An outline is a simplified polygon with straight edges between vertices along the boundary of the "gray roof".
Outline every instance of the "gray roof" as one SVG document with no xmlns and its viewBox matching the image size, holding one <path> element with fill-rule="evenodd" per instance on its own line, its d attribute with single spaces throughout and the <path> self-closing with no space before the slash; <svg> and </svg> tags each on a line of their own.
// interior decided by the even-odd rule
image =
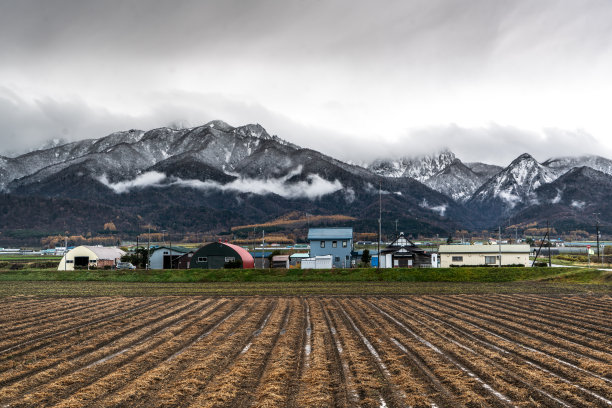
<svg viewBox="0 0 612 408">
<path fill-rule="evenodd" d="M 321 240 L 330 239 L 353 239 L 353 228 L 310 228 L 308 235 L 308 240 L 312 240 L 323 239 Z"/>
<path fill-rule="evenodd" d="M 472 253 L 498 253 L 500 249 L 500 245 L 440 245 L 438 252 L 441 254 L 444 253 L 452 253 L 456 254 L 465 253 L 463 254 Z M 501 253 L 530 253 L 530 245 L 508 245 L 501 244 Z"/>
<path fill-rule="evenodd" d="M 112 247 L 90 246 L 82 246 L 93 252 L 99 259 L 106 260 L 114 260 L 122 257 L 125 253 L 124 251 L 116 247 Z"/>
</svg>

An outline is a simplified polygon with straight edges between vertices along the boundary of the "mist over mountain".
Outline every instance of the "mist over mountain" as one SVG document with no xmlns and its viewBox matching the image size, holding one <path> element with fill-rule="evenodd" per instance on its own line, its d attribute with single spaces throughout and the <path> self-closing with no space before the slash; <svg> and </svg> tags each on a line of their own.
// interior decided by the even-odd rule
<svg viewBox="0 0 612 408">
<path fill-rule="evenodd" d="M 510 221 L 520 224 L 558 217 L 568 230 L 587 221 L 588 211 L 608 214 L 609 188 L 594 194 L 596 186 L 609 186 L 612 181 L 612 160 L 594 156 L 552 158 L 541 163 L 525 152 L 505 168 L 478 162 L 463 163 L 452 151 L 445 150 L 433 155 L 374 161 L 363 166 L 349 164 L 314 150 L 302 148 L 270 134 L 258 123 L 235 127 L 221 121 L 212 121 L 202 126 L 186 129 L 161 128 L 145 131 L 132 129 L 113 133 L 105 137 L 51 146 L 16 157 L 0 157 L 0 212 L 11 216 L 2 218 L 3 238 L 20 230 L 39 231 L 41 235 L 68 230 L 84 234 L 100 228 L 110 220 L 116 220 L 125 234 L 133 234 L 148 222 L 178 232 L 207 231 L 211 232 L 228 231 L 232 226 L 270 220 L 292 211 L 314 214 L 342 214 L 356 217 L 355 226 L 361 230 L 374 232 L 377 228 L 378 202 L 381 194 L 385 221 L 398 219 L 407 233 L 444 234 L 459 229 L 489 228 Z M 51 218 L 32 217 L 33 208 L 44 208 Z M 83 212 L 91 218 L 84 222 Z"/>
</svg>

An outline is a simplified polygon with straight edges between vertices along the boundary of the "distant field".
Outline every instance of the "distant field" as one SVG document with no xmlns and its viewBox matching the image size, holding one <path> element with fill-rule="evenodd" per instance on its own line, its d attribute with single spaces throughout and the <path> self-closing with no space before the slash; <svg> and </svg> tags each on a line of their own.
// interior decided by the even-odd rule
<svg viewBox="0 0 612 408">
<path fill-rule="evenodd" d="M 326 270 L 278 269 L 225 269 L 219 270 L 197 269 L 173 270 L 93 270 L 59 271 L 55 269 L 26 269 L 14 270 L 0 269 L 0 281 L 29 280 L 96 281 L 145 282 L 349 282 L 353 281 L 362 282 L 376 281 L 391 282 L 505 282 L 546 279 L 583 273 L 584 268 L 549 268 L 545 267 L 529 268 L 504 267 L 500 268 L 473 267 L 463 268 L 429 268 L 423 269 L 407 268 L 381 269 L 371 268 L 336 269 Z"/>
<path fill-rule="evenodd" d="M 7 407 L 120 407 L 313 407 L 538 407 L 602 407 L 612 405 L 612 350 L 611 297 L 588 295 L 462 295 L 387 297 L 114 297 L 43 299 L 0 298 L 0 406 Z"/>
</svg>

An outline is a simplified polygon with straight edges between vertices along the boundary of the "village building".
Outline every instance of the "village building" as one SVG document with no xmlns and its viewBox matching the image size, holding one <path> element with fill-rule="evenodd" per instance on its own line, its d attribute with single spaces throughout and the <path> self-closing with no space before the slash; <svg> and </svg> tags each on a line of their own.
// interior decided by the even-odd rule
<svg viewBox="0 0 612 408">
<path fill-rule="evenodd" d="M 332 262 L 334 267 L 339 268 L 346 268 L 351 267 L 351 254 L 353 247 L 353 228 L 310 228 L 308 234 L 308 240 L 310 243 L 310 258 L 329 255 L 332 256 Z"/>
<path fill-rule="evenodd" d="M 440 267 L 444 268 L 455 266 L 495 266 L 500 264 L 500 252 L 501 254 L 501 266 L 528 266 L 529 262 L 530 246 L 525 244 L 515 244 L 513 245 L 440 245 L 438 252 L 440 260 Z"/>
<path fill-rule="evenodd" d="M 149 259 L 149 269 L 179 269 L 178 266 L 177 260 L 184 255 L 194 251 L 190 249 L 178 246 L 166 247 L 167 246 L 163 246 L 152 249 Z"/>
<path fill-rule="evenodd" d="M 331 269 L 333 265 L 333 255 L 324 255 L 308 258 L 303 258 L 301 261 L 301 269 Z"/>
<path fill-rule="evenodd" d="M 271 262 L 272 262 L 271 267 L 274 268 L 283 268 L 288 269 L 290 265 L 290 259 L 289 255 L 275 255 L 274 257 L 273 255 Z"/>
<path fill-rule="evenodd" d="M 307 253 L 295 253 L 289 256 L 290 263 L 290 266 L 294 266 L 299 267 L 301 266 L 301 262 L 302 260 L 310 257 L 311 256 Z"/>
<path fill-rule="evenodd" d="M 254 259 L 248 251 L 242 247 L 225 242 L 214 242 L 206 245 L 197 250 L 191 258 L 190 267 L 192 269 L 196 268 L 207 269 L 239 268 L 245 269 L 254 268 Z"/>
<path fill-rule="evenodd" d="M 432 260 L 431 255 L 424 250 L 415 245 L 413 242 L 406 238 L 402 232 L 398 237 L 385 248 L 380 250 L 380 268 L 395 268 L 399 267 L 406 268 L 427 268 L 432 266 Z"/>
<path fill-rule="evenodd" d="M 272 251 L 251 251 L 249 252 L 254 259 L 254 268 L 263 269 L 269 268 L 270 266 L 270 258 L 272 254 Z"/>
<path fill-rule="evenodd" d="M 93 267 L 98 268 L 102 268 L 107 267 L 114 268 L 120 260 L 122 256 L 126 254 L 124 251 L 116 247 L 88 246 L 78 246 L 67 252 L 62 258 L 58 266 L 58 270 L 74 270 L 80 268 L 84 268 L 88 269 Z"/>
</svg>

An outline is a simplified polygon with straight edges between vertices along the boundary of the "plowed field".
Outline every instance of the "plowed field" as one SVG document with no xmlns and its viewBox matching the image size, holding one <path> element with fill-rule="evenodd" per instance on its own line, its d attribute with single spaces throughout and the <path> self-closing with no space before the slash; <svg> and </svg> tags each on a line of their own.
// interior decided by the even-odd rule
<svg viewBox="0 0 612 408">
<path fill-rule="evenodd" d="M 0 299 L 0 407 L 159 407 L 337 407 L 353 406 L 374 407 L 549 407 L 612 407 L 612 299 L 608 296 L 539 295 L 532 294 L 484 295 L 440 295 L 392 297 L 126 297 Z"/>
</svg>

